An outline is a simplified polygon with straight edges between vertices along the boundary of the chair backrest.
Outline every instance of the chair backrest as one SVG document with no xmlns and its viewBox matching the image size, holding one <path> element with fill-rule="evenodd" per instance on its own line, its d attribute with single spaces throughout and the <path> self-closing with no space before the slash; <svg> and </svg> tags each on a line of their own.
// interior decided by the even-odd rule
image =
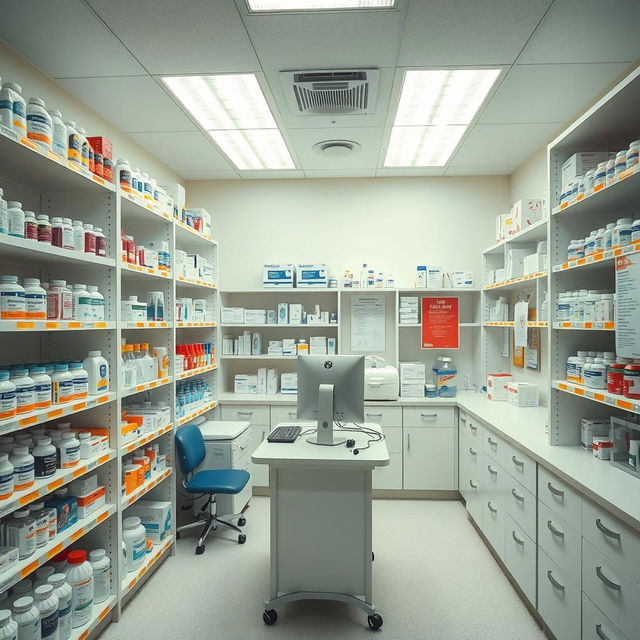
<svg viewBox="0 0 640 640">
<path fill-rule="evenodd" d="M 201 431 L 196 425 L 186 425 L 177 429 L 175 437 L 180 468 L 183 474 L 190 474 L 195 468 L 201 464 L 205 457 L 206 453 L 204 441 Z"/>
</svg>

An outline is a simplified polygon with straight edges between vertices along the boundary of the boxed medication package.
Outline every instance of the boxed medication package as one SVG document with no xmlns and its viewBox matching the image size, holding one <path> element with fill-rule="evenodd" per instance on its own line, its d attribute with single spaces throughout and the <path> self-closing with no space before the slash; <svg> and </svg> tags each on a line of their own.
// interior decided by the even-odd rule
<svg viewBox="0 0 640 640">
<path fill-rule="evenodd" d="M 13 569 L 17 566 L 19 558 L 19 550 L 17 547 L 1 546 L 0 549 L 0 574 Z"/>
<path fill-rule="evenodd" d="M 419 362 L 399 362 L 400 372 L 400 378 L 401 382 L 412 383 L 419 383 L 424 387 L 426 372 L 426 367 L 425 363 Z"/>
<path fill-rule="evenodd" d="M 473 272 L 469 271 L 453 271 L 447 273 L 447 279 L 446 286 L 450 288 L 473 288 Z"/>
<path fill-rule="evenodd" d="M 281 394 L 297 394 L 297 373 L 281 373 Z"/>
<path fill-rule="evenodd" d="M 507 388 L 507 400 L 509 404 L 519 407 L 537 407 L 539 403 L 539 395 L 537 386 L 529 383 L 515 382 L 509 382 Z"/>
<path fill-rule="evenodd" d="M 507 252 L 505 270 L 505 274 L 506 280 L 509 280 L 523 276 L 524 262 L 524 258 L 530 251 L 530 249 L 509 249 Z"/>
<path fill-rule="evenodd" d="M 77 498 L 72 496 L 58 497 L 54 496 L 45 502 L 45 506 L 56 509 L 57 519 L 57 529 L 58 533 L 70 527 L 78 521 L 78 509 Z"/>
<path fill-rule="evenodd" d="M 222 308 L 221 320 L 223 324 L 244 324 L 244 308 L 231 307 L 233 308 Z"/>
<path fill-rule="evenodd" d="M 257 394 L 257 375 L 247 374 L 236 374 L 234 378 L 234 393 L 245 394 Z"/>
<path fill-rule="evenodd" d="M 523 275 L 528 275 L 548 270 L 548 254 L 544 253 L 534 253 L 524 257 L 523 264 Z"/>
<path fill-rule="evenodd" d="M 289 324 L 289 303 L 278 303 L 277 310 L 277 324 Z"/>
<path fill-rule="evenodd" d="M 104 486 L 98 486 L 97 488 L 84 494 L 77 496 L 77 500 L 78 518 L 81 519 L 86 517 L 105 504 L 106 490 Z"/>
<path fill-rule="evenodd" d="M 294 278 L 295 268 L 293 264 L 265 264 L 263 267 L 263 287 L 293 287 L 294 283 Z"/>
<path fill-rule="evenodd" d="M 297 287 L 327 287 L 327 271 L 326 264 L 314 263 L 302 263 L 297 265 L 296 272 L 296 277 Z"/>
<path fill-rule="evenodd" d="M 139 517 L 146 531 L 146 536 L 156 545 L 162 543 L 171 532 L 171 502 L 165 501 L 142 500 L 135 503 L 127 509 L 126 515 Z"/>
<path fill-rule="evenodd" d="M 327 351 L 327 338 L 324 336 L 310 336 L 310 355 L 326 355 Z"/>
<path fill-rule="evenodd" d="M 507 389 L 508 383 L 512 382 L 513 378 L 512 374 L 502 373 L 495 374 L 489 374 L 487 377 L 487 389 L 488 399 L 492 401 L 507 402 Z"/>
<path fill-rule="evenodd" d="M 606 151 L 602 152 L 580 152 L 574 154 L 563 163 L 561 171 L 562 175 L 562 186 L 565 187 L 579 176 L 584 176 L 586 172 L 592 169 L 596 169 L 598 164 L 602 162 L 606 162 L 609 158 L 609 152 Z"/>
<path fill-rule="evenodd" d="M 606 437 L 610 435 L 611 422 L 609 418 L 581 418 L 580 422 L 581 432 L 580 443 L 582 447 L 588 450 L 593 450 L 593 439 L 599 437 Z"/>
<path fill-rule="evenodd" d="M 267 314 L 266 310 L 260 309 L 244 309 L 244 324 L 253 324 L 255 325 L 266 324 Z"/>
<path fill-rule="evenodd" d="M 302 304 L 298 304 L 291 303 L 289 306 L 289 324 L 298 325 L 302 324 Z"/>
<path fill-rule="evenodd" d="M 507 231 L 507 235 L 513 235 L 543 219 L 543 201 L 538 199 L 525 199 L 516 201 L 513 205 Z"/>
<path fill-rule="evenodd" d="M 429 289 L 441 289 L 443 286 L 443 273 L 441 267 L 437 266 L 427 266 L 426 287 Z"/>
<path fill-rule="evenodd" d="M 295 339 L 289 339 L 287 338 L 282 340 L 282 355 L 289 355 L 289 356 L 297 354 L 297 350 L 296 343 Z"/>
<path fill-rule="evenodd" d="M 273 369 L 268 369 L 267 374 L 267 395 L 274 395 L 278 393 L 279 389 L 279 375 L 277 370 Z"/>
</svg>

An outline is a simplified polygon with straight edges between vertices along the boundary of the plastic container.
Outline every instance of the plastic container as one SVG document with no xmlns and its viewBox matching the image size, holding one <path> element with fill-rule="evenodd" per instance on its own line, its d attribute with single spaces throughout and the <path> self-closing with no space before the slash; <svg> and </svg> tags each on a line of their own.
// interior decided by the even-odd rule
<svg viewBox="0 0 640 640">
<path fill-rule="evenodd" d="M 594 189 L 601 188 L 606 185 L 607 167 L 607 162 L 602 162 L 597 165 L 595 173 L 594 180 Z"/>
<path fill-rule="evenodd" d="M 584 385 L 591 388 L 604 390 L 607 386 L 607 368 L 602 359 L 604 358 L 596 357 L 589 367 L 585 368 L 584 377 Z"/>
<path fill-rule="evenodd" d="M 126 546 L 126 567 L 128 572 L 136 571 L 144 562 L 146 543 L 146 532 L 145 528 L 141 523 L 141 519 L 136 516 L 132 516 L 123 519 L 123 541 Z"/>
<path fill-rule="evenodd" d="M 16 387 L 16 413 L 19 415 L 29 413 L 35 410 L 35 382 L 28 374 L 28 369 L 16 369 L 11 372 L 11 381 Z"/>
<path fill-rule="evenodd" d="M 63 434 L 59 447 L 60 457 L 60 469 L 68 469 L 77 466 L 80 462 L 80 443 L 73 432 L 68 432 Z"/>
<path fill-rule="evenodd" d="M 614 175 L 616 180 L 618 180 L 620 176 L 627 168 L 626 155 L 627 157 L 627 150 L 623 150 L 616 153 Z"/>
<path fill-rule="evenodd" d="M 17 404 L 16 395 L 16 386 L 9 380 L 10 374 L 8 371 L 0 371 L 0 420 L 10 418 L 16 415 Z"/>
<path fill-rule="evenodd" d="M 97 395 L 109 391 L 109 366 L 105 358 L 103 358 L 100 351 L 89 351 L 87 357 L 84 361 L 84 367 L 88 373 L 89 388 L 88 389 L 89 395 Z"/>
<path fill-rule="evenodd" d="M 585 240 L 584 247 L 584 256 L 588 256 L 593 254 L 595 250 L 595 246 L 597 230 L 593 230 L 590 234 Z"/>
<path fill-rule="evenodd" d="M 65 122 L 65 124 L 67 131 L 67 159 L 79 165 L 82 163 L 81 152 L 81 141 L 74 121 L 69 120 Z"/>
<path fill-rule="evenodd" d="M 34 380 L 35 405 L 35 409 L 42 409 L 51 406 L 52 402 L 52 382 L 50 376 L 46 374 L 46 367 L 38 365 L 40 366 L 31 367 L 29 371 L 29 376 Z"/>
<path fill-rule="evenodd" d="M 77 628 L 88 623 L 91 617 L 94 592 L 93 577 L 93 570 L 91 566 L 87 561 L 87 555 L 85 550 L 75 550 L 68 553 L 67 560 L 66 579 L 72 589 L 72 627 Z"/>
<path fill-rule="evenodd" d="M 85 232 L 84 227 L 82 221 L 78 220 L 73 220 L 72 226 L 73 230 L 73 247 L 74 251 L 84 253 L 85 241 Z"/>
<path fill-rule="evenodd" d="M 53 404 L 66 404 L 73 401 L 74 397 L 74 392 L 73 375 L 69 372 L 69 368 L 67 364 L 56 364 L 54 368 L 54 372 L 51 377 L 52 383 L 52 398 Z"/>
<path fill-rule="evenodd" d="M 40 614 L 40 636 L 41 640 L 58 640 L 58 608 L 59 604 L 57 595 L 54 592 L 53 586 L 48 584 L 44 584 L 37 587 L 34 592 L 35 596 L 35 604 Z"/>
<path fill-rule="evenodd" d="M 103 321 L 105 318 L 105 304 L 104 297 L 98 290 L 97 285 L 87 285 L 87 292 L 91 294 L 92 304 L 92 320 L 97 321 Z"/>
<path fill-rule="evenodd" d="M 83 168 L 88 171 L 90 170 L 90 162 L 91 158 L 90 147 L 86 135 L 86 131 L 83 127 L 77 126 L 76 130 L 78 134 L 80 143 L 81 159 L 81 163 Z"/>
<path fill-rule="evenodd" d="M 584 241 L 580 241 L 576 239 L 572 239 L 568 247 L 567 252 L 567 259 L 572 260 L 584 257 Z"/>
<path fill-rule="evenodd" d="M 111 590 L 111 563 L 109 558 L 106 554 L 105 549 L 96 549 L 89 552 L 89 561 L 93 570 L 94 592 L 94 604 L 98 604 L 104 601 L 110 596 Z"/>
<path fill-rule="evenodd" d="M 66 285 L 66 281 L 62 280 L 52 280 L 47 295 L 47 319 L 52 320 L 73 320 L 73 298 L 72 291 Z"/>
<path fill-rule="evenodd" d="M 100 227 L 94 227 L 95 245 L 95 254 L 100 257 L 106 257 L 106 238 Z"/>
<path fill-rule="evenodd" d="M 0 234 L 8 235 L 8 221 L 7 204 L 3 197 L 4 192 L 0 186 Z"/>
<path fill-rule="evenodd" d="M 9 457 L 8 453 L 0 453 L 0 499 L 5 499 L 11 496 L 14 490 L 14 466 L 9 461 Z"/>
<path fill-rule="evenodd" d="M 72 588 L 66 581 L 66 577 L 64 573 L 55 573 L 48 578 L 47 583 L 53 587 L 54 593 L 58 598 L 58 640 L 69 640 L 72 632 Z"/>
<path fill-rule="evenodd" d="M 587 295 L 584 299 L 583 306 L 583 313 L 582 311 L 583 322 L 595 322 L 595 311 L 596 303 L 600 300 L 600 295 L 597 290 L 589 290 Z"/>
<path fill-rule="evenodd" d="M 605 246 L 605 228 L 599 228 L 595 234 L 594 251 L 595 253 L 602 252 Z"/>
<path fill-rule="evenodd" d="M 52 151 L 65 159 L 67 155 L 67 128 L 63 121 L 61 112 L 57 110 L 49 110 L 48 112 L 51 118 L 52 126 Z"/>
<path fill-rule="evenodd" d="M 22 90 L 19 84 L 11 82 L 4 82 L 0 91 L 0 124 L 15 132 L 21 136 L 26 136 L 26 104 L 22 94 Z"/>
<path fill-rule="evenodd" d="M 15 511 L 10 519 L 5 524 L 4 539 L 7 546 L 18 548 L 19 557 L 19 561 L 29 557 L 35 552 L 36 546 L 36 520 L 31 516 L 28 508 Z"/>
<path fill-rule="evenodd" d="M 621 218 L 617 220 L 615 228 L 613 229 L 612 246 L 617 247 L 627 246 L 631 243 L 632 227 L 632 218 Z"/>
<path fill-rule="evenodd" d="M 32 240 L 37 241 L 37 220 L 34 211 L 24 211 L 24 227 L 22 237 L 28 240 Z"/>
<path fill-rule="evenodd" d="M 14 601 L 13 606 L 13 619 L 17 624 L 18 630 L 17 634 L 18 640 L 41 640 L 40 621 L 40 614 L 39 610 L 34 603 L 34 599 L 30 596 L 25 596 Z"/>
<path fill-rule="evenodd" d="M 457 397 L 457 369 L 451 357 L 442 357 L 435 372 L 434 382 L 437 388 L 438 397 L 449 398 Z"/>
<path fill-rule="evenodd" d="M 36 278 L 24 278 L 24 285 L 25 309 L 25 315 L 26 319 L 43 320 L 47 318 L 47 293 L 40 285 L 40 280 Z"/>
<path fill-rule="evenodd" d="M 96 240 L 93 225 L 89 223 L 84 223 L 84 253 L 96 254 Z"/>
<path fill-rule="evenodd" d="M 73 386 L 74 400 L 83 399 L 88 396 L 88 372 L 83 368 L 83 364 L 80 362 L 73 362 L 69 364 L 69 371 L 73 377 Z"/>
<path fill-rule="evenodd" d="M 426 383 L 425 386 L 425 396 L 428 398 L 436 398 L 437 396 L 437 389 L 435 384 L 430 383 Z"/>
<path fill-rule="evenodd" d="M 0 278 L 0 319 L 7 320 L 19 320 L 26 318 L 26 304 L 24 288 L 18 284 L 18 277 L 13 275 L 2 275 Z"/>
<path fill-rule="evenodd" d="M 94 313 L 92 296 L 87 290 L 87 285 L 78 283 L 73 285 L 72 296 L 72 316 L 74 320 L 86 322 L 93 320 Z"/>
<path fill-rule="evenodd" d="M 640 399 L 640 363 L 635 362 L 626 364 L 624 371 L 623 384 L 623 395 L 628 398 L 633 399 Z"/>
<path fill-rule="evenodd" d="M 62 230 L 62 248 L 69 250 L 74 250 L 74 231 L 72 222 L 70 218 L 64 218 L 63 216 L 62 221 L 63 225 Z"/>
<path fill-rule="evenodd" d="M 640 242 L 640 219 L 633 221 L 632 226 L 632 235 L 631 239 L 632 243 L 639 242 Z"/>
<path fill-rule="evenodd" d="M 36 478 L 44 478 L 54 476 L 57 466 L 57 450 L 50 437 L 43 437 L 38 440 L 32 452 L 34 459 L 34 474 Z"/>
<path fill-rule="evenodd" d="M 17 640 L 18 624 L 12 619 L 12 613 L 9 609 L 0 610 L 0 640 Z"/>
<path fill-rule="evenodd" d="M 37 501 L 28 506 L 30 515 L 35 521 L 36 528 L 35 531 L 35 540 L 36 548 L 44 547 L 48 541 L 49 513 L 49 509 L 45 509 L 43 501 Z"/>
<path fill-rule="evenodd" d="M 10 603 L 13 607 L 13 603 L 21 597 L 30 596 L 32 595 L 33 587 L 33 583 L 31 579 L 25 578 L 14 585 L 11 589 L 11 594 Z"/>
<path fill-rule="evenodd" d="M 34 485 L 34 458 L 29 452 L 27 446 L 15 446 L 10 458 L 10 462 L 14 467 L 14 491 L 23 490 L 29 488 Z"/>
<path fill-rule="evenodd" d="M 26 114 L 27 138 L 45 149 L 52 150 L 52 120 L 50 115 L 45 108 L 45 103 L 41 98 L 31 97 L 27 103 Z"/>
<path fill-rule="evenodd" d="M 611 186 L 615 181 L 615 159 L 609 159 L 606 164 L 606 183 L 605 181 L 606 186 Z"/>
</svg>

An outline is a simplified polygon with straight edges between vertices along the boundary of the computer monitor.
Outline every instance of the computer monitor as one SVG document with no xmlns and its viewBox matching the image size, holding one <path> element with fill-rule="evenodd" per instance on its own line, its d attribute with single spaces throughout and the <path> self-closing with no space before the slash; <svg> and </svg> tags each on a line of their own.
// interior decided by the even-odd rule
<svg viewBox="0 0 640 640">
<path fill-rule="evenodd" d="M 318 420 L 317 434 L 308 440 L 314 444 L 329 446 L 341 444 L 346 440 L 336 440 L 333 436 L 333 422 L 364 422 L 364 357 L 345 355 L 306 355 L 297 357 L 298 384 L 297 399 L 297 415 L 299 419 Z"/>
</svg>

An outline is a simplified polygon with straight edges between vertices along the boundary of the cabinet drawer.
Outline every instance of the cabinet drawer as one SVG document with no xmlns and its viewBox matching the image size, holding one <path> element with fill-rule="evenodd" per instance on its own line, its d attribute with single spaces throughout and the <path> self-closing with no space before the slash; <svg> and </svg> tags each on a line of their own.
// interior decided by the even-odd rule
<svg viewBox="0 0 640 640">
<path fill-rule="evenodd" d="M 580 585 L 581 582 L 581 535 L 563 519 L 539 500 L 538 505 L 538 544 L 561 569 L 570 576 L 573 581 Z"/>
<path fill-rule="evenodd" d="M 438 427 L 445 427 L 454 428 L 455 424 L 455 407 L 426 407 L 403 407 L 403 426 L 408 427 L 425 427 L 429 428 Z"/>
<path fill-rule="evenodd" d="M 399 426 L 394 427 L 383 427 L 382 431 L 385 437 L 385 443 L 390 454 L 402 454 L 403 448 L 403 429 Z"/>
<path fill-rule="evenodd" d="M 404 455 L 403 466 L 403 489 L 408 490 L 457 490 L 457 477 L 455 471 L 456 454 L 455 443 L 455 430 L 446 428 L 426 429 L 419 427 L 409 427 L 403 429 L 405 445 L 403 451 Z"/>
<path fill-rule="evenodd" d="M 369 406 L 365 405 L 364 410 L 364 421 L 378 424 L 383 427 L 388 426 L 402 426 L 402 407 L 391 407 Z"/>
<path fill-rule="evenodd" d="M 505 525 L 505 565 L 531 603 L 535 606 L 536 600 L 536 544 L 515 521 L 507 513 Z"/>
<path fill-rule="evenodd" d="M 248 454 L 250 450 L 251 434 L 250 428 L 248 429 L 237 438 L 231 442 L 231 458 L 235 468 L 235 464 L 239 459 Z"/>
<path fill-rule="evenodd" d="M 460 436 L 466 438 L 471 442 L 475 442 L 479 448 L 481 446 L 482 432 L 482 425 L 469 415 L 460 412 L 459 425 Z"/>
<path fill-rule="evenodd" d="M 502 458 L 501 463 L 504 468 L 519 482 L 529 491 L 534 494 L 536 493 L 536 462 L 526 454 L 507 442 L 503 442 L 499 445 L 502 449 Z"/>
<path fill-rule="evenodd" d="M 582 640 L 628 640 L 589 598 L 584 592 L 582 595 Z"/>
<path fill-rule="evenodd" d="M 473 472 L 477 470 L 470 469 L 467 461 L 461 461 L 459 469 L 459 483 L 460 491 L 466 503 L 466 508 L 469 514 L 478 525 L 482 528 L 482 499 L 480 491 L 480 478 Z"/>
<path fill-rule="evenodd" d="M 486 454 L 492 457 L 495 462 L 501 462 L 503 449 L 505 445 L 504 441 L 492 431 L 485 427 L 483 434 L 483 438 L 482 442 L 483 450 Z"/>
<path fill-rule="evenodd" d="M 538 611 L 555 636 L 557 640 L 580 640 L 581 630 L 581 594 L 580 585 L 571 580 L 568 575 L 559 568 L 542 549 L 538 548 Z"/>
<path fill-rule="evenodd" d="M 483 456 L 482 452 L 479 447 L 469 443 L 468 439 L 465 441 L 461 440 L 459 444 L 459 464 L 462 466 L 463 462 L 467 464 L 469 469 L 476 479 L 478 479 L 482 476 L 481 468 Z"/>
<path fill-rule="evenodd" d="M 640 584 L 640 533 L 636 532 L 603 509 L 595 504 L 587 500 L 583 500 L 583 526 L 582 535 L 609 560 L 626 572 L 631 578 Z"/>
<path fill-rule="evenodd" d="M 223 404 L 221 410 L 222 420 L 236 420 L 247 421 L 254 425 L 270 425 L 270 409 L 268 405 L 227 405 Z"/>
<path fill-rule="evenodd" d="M 297 421 L 297 408 L 295 404 L 293 405 L 286 405 L 280 406 L 272 405 L 270 411 L 271 413 L 269 422 L 265 423 L 274 426 L 280 423 L 287 422 L 293 422 Z"/>
<path fill-rule="evenodd" d="M 640 630 L 640 586 L 614 565 L 601 553 L 587 541 L 583 539 L 582 550 L 582 564 L 583 568 L 582 579 L 583 590 L 592 601 L 610 620 L 614 621 L 623 634 L 636 639 Z"/>
<path fill-rule="evenodd" d="M 251 482 L 253 486 L 269 486 L 269 469 L 268 465 L 260 464 L 255 464 L 251 461 L 249 470 L 251 475 Z M 251 434 L 250 449 L 250 453 L 253 453 L 266 437 L 270 429 L 268 426 L 251 426 L 250 429 Z"/>
<path fill-rule="evenodd" d="M 544 467 L 539 464 L 538 471 L 538 498 L 556 513 L 562 517 L 572 527 L 581 534 L 582 530 L 582 496 L 565 482 L 550 472 Z"/>
<path fill-rule="evenodd" d="M 388 466 L 381 467 L 377 467 L 373 470 L 372 477 L 372 489 L 378 489 L 401 490 L 403 477 L 403 458 L 402 453 L 390 453 L 390 462 Z"/>
<path fill-rule="evenodd" d="M 530 539 L 536 541 L 536 501 L 535 496 L 522 485 L 511 477 L 511 475 L 503 471 L 502 476 L 502 482 L 504 487 L 503 496 L 504 505 L 507 513 L 524 531 Z"/>
<path fill-rule="evenodd" d="M 505 542 L 505 514 L 503 508 L 493 496 L 485 491 L 481 494 L 483 499 L 482 522 L 482 530 L 488 540 L 500 558 L 504 560 Z"/>
<path fill-rule="evenodd" d="M 495 461 L 485 454 L 481 455 L 481 478 L 483 489 L 483 493 L 486 497 L 502 507 L 503 506 L 502 493 L 504 490 L 504 484 L 502 484 L 504 471 Z"/>
</svg>

